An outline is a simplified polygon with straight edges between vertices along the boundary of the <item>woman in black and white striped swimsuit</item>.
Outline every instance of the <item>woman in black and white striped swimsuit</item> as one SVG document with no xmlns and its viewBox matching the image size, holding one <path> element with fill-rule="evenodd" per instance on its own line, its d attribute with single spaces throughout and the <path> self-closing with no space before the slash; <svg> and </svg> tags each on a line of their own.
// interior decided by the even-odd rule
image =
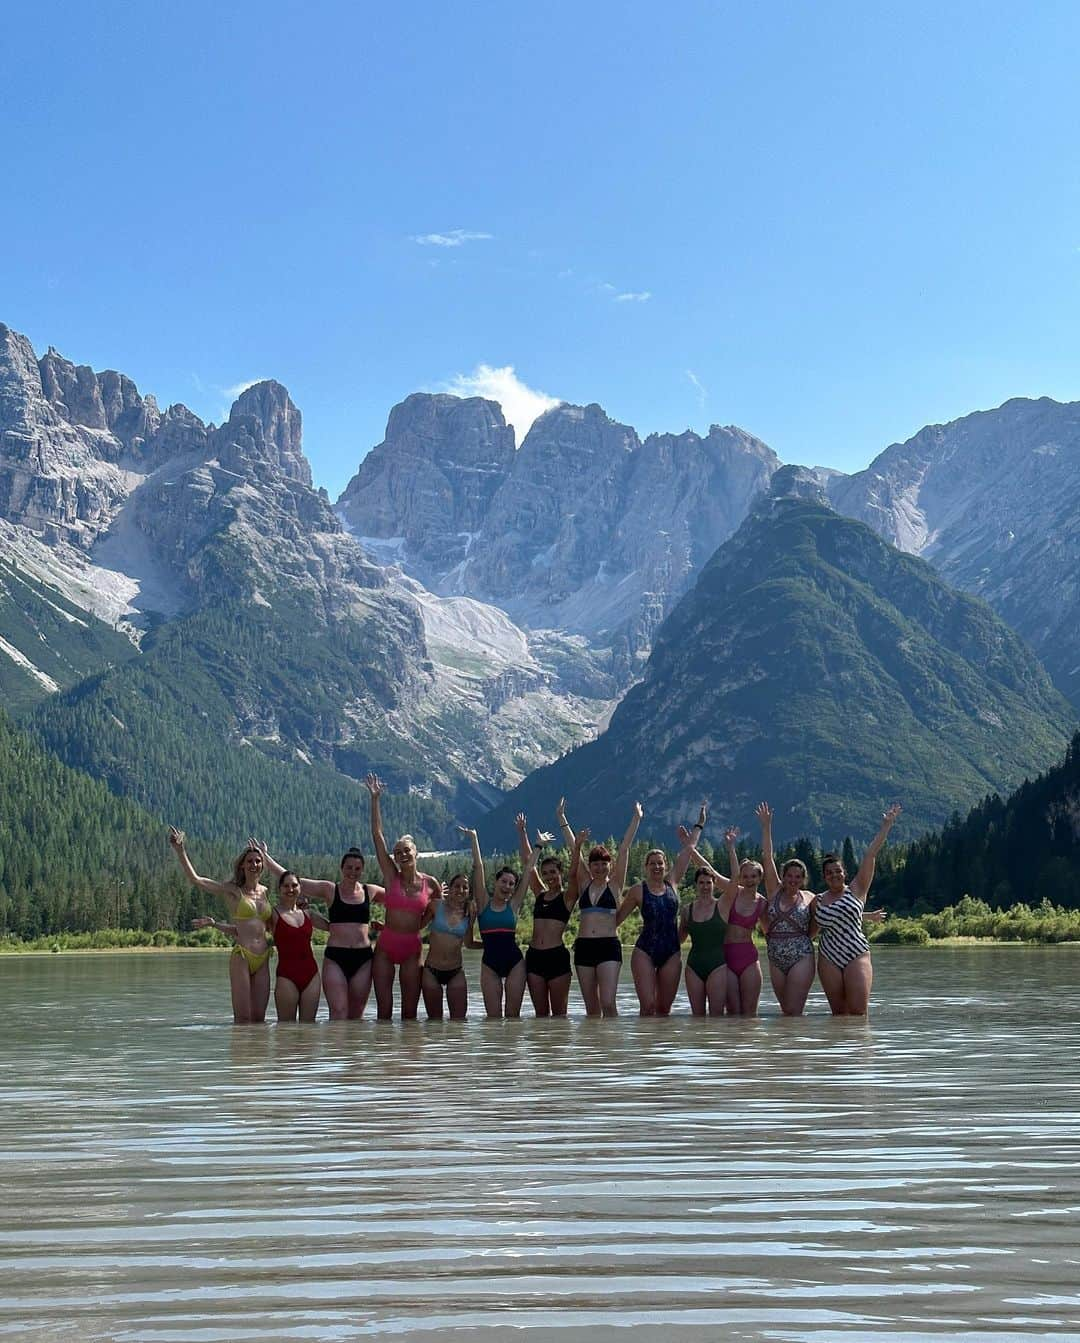
<svg viewBox="0 0 1080 1343">
<path fill-rule="evenodd" d="M 849 886 L 843 863 L 834 853 L 823 858 L 823 873 L 828 889 L 814 898 L 812 925 L 819 931 L 818 975 L 834 1015 L 866 1015 L 873 976 L 869 944 L 862 930 L 866 899 L 874 874 L 877 856 L 900 812 L 900 804 L 895 804 L 884 814 L 881 827 L 867 849 L 858 871 Z"/>
</svg>

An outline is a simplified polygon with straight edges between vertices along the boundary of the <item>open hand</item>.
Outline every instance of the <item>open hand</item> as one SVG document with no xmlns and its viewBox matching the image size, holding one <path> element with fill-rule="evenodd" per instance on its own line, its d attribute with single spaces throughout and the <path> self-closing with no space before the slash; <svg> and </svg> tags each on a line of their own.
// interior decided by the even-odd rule
<svg viewBox="0 0 1080 1343">
<path fill-rule="evenodd" d="M 536 835 L 536 844 L 540 847 L 552 843 L 556 836 L 551 832 L 537 830 Z"/>
<path fill-rule="evenodd" d="M 725 843 L 729 846 L 735 846 L 740 833 L 739 827 L 730 827 L 725 830 L 724 835 Z"/>
<path fill-rule="evenodd" d="M 171 826 L 168 832 L 168 841 L 171 847 L 178 852 L 182 851 L 185 845 L 186 837 L 183 831 Z"/>
<path fill-rule="evenodd" d="M 772 820 L 773 814 L 772 810 L 768 803 L 763 801 L 755 809 L 755 814 L 763 827 Z"/>
<path fill-rule="evenodd" d="M 384 790 L 384 786 L 381 780 L 374 773 L 370 773 L 364 778 L 364 783 L 372 797 L 373 798 L 378 798 Z"/>
</svg>

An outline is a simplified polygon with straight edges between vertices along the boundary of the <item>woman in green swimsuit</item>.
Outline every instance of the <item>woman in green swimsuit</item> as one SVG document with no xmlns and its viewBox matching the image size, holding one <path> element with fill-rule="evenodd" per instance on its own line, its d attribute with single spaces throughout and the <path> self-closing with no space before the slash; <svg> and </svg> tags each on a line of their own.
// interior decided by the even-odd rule
<svg viewBox="0 0 1080 1343">
<path fill-rule="evenodd" d="M 728 976 L 724 948 L 727 925 L 721 915 L 714 874 L 706 868 L 698 868 L 694 882 L 694 899 L 682 907 L 679 930 L 680 941 L 690 938 L 691 950 L 685 966 L 684 978 L 692 1014 L 696 1016 L 719 1016 L 724 1014 L 728 984 Z"/>
</svg>

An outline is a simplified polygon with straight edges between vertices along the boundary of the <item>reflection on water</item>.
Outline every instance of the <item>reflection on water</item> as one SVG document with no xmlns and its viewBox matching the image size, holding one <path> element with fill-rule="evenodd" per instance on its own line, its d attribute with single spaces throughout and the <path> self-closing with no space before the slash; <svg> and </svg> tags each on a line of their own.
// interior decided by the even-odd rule
<svg viewBox="0 0 1080 1343">
<path fill-rule="evenodd" d="M 475 1337 L 625 1340 L 630 1325 L 645 1339 L 791 1341 L 1080 1339 L 1080 1139 L 1077 1132 L 1080 948 L 880 951 L 872 1022 L 831 1020 L 817 995 L 806 1019 L 731 1020 L 641 1020 L 629 1014 L 617 1021 L 590 1020 L 231 1027 L 224 958 L 213 953 L 0 959 L 4 1205 L 0 1212 L 0 1335 L 27 1339 L 194 1340 Z"/>
</svg>

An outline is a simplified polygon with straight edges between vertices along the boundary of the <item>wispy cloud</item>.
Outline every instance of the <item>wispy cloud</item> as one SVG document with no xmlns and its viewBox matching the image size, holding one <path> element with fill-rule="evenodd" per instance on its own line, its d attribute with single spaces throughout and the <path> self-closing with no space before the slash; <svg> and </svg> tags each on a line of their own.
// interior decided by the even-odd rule
<svg viewBox="0 0 1080 1343">
<path fill-rule="evenodd" d="M 223 387 L 219 389 L 222 395 L 234 400 L 241 395 L 244 391 L 260 382 L 268 380 L 262 377 L 258 377 L 239 382 L 231 386 Z"/>
<path fill-rule="evenodd" d="M 651 291 L 629 291 L 619 292 L 614 295 L 614 301 L 621 303 L 643 303 L 647 302 L 651 299 L 652 295 Z"/>
<path fill-rule="evenodd" d="M 522 443 L 532 424 L 542 413 L 560 404 L 560 400 L 530 387 L 517 377 L 513 366 L 497 367 L 479 363 L 471 374 L 458 374 L 445 385 L 444 390 L 465 397 L 478 396 L 495 401 L 501 406 L 507 422 L 514 427 L 517 446 Z"/>
<path fill-rule="evenodd" d="M 693 370 L 687 369 L 685 375 L 687 379 L 696 391 L 698 399 L 699 405 L 703 410 L 708 396 L 707 389 Z"/>
<path fill-rule="evenodd" d="M 453 229 L 445 232 L 435 232 L 419 235 L 412 235 L 410 240 L 422 246 L 435 246 L 445 248 L 456 248 L 470 242 L 489 240 L 493 239 L 494 235 L 488 232 L 459 229 Z"/>
</svg>

